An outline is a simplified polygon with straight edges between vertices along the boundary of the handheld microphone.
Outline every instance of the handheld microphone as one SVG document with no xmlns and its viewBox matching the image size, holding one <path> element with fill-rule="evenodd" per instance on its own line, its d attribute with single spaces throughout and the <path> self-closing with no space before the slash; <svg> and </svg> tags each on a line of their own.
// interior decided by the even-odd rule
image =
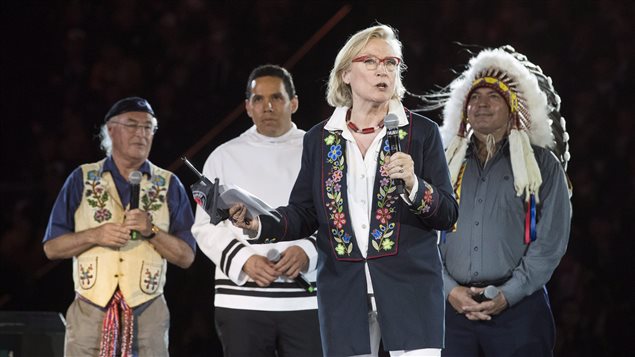
<svg viewBox="0 0 635 357">
<path fill-rule="evenodd" d="M 384 119 L 384 124 L 387 130 L 387 138 L 389 146 L 389 154 L 391 155 L 397 152 L 401 151 L 399 136 L 398 122 L 399 122 L 398 116 L 390 112 Z M 404 181 L 401 179 L 394 179 L 394 183 L 396 187 L 396 194 L 402 194 L 405 192 L 404 187 Z"/>
<path fill-rule="evenodd" d="M 310 293 L 316 292 L 316 287 L 312 286 L 310 282 L 304 277 L 300 272 L 294 280 L 301 288 Z M 276 249 L 272 249 L 267 252 L 266 258 L 273 262 L 278 262 L 281 257 L 280 252 Z"/>
<path fill-rule="evenodd" d="M 142 177 L 142 173 L 139 171 L 132 171 L 128 177 L 130 185 L 130 206 L 129 204 L 130 209 L 137 209 L 139 206 L 140 187 L 139 185 L 141 181 Z M 138 231 L 133 230 L 131 233 L 131 239 L 135 240 L 139 238 L 140 234 Z"/>
<path fill-rule="evenodd" d="M 476 302 L 480 303 L 482 302 L 491 300 L 495 298 L 499 293 L 499 289 L 492 285 L 488 285 L 481 293 L 472 297 Z"/>
</svg>

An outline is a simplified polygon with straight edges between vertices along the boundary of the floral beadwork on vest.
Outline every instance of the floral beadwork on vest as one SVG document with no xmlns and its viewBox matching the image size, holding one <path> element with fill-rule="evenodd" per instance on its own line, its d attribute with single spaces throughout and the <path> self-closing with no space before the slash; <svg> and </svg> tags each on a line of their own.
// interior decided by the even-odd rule
<svg viewBox="0 0 635 357">
<path fill-rule="evenodd" d="M 155 292 L 159 284 L 159 277 L 160 271 L 153 271 L 151 272 L 147 267 L 144 273 L 145 277 L 143 280 L 143 284 L 145 284 L 145 285 L 142 290 L 149 292 Z"/>
<path fill-rule="evenodd" d="M 355 246 L 354 234 L 348 214 L 348 209 L 346 201 L 347 189 L 346 178 L 345 143 L 341 137 L 341 131 L 326 131 L 324 140 L 325 146 L 323 173 L 324 184 L 323 199 L 329 221 L 329 230 L 337 259 L 342 260 L 363 260 L 361 253 Z M 374 189 L 373 206 L 369 232 L 370 248 L 366 258 L 373 258 L 396 254 L 399 226 L 399 211 L 397 201 L 398 197 L 395 193 L 396 189 L 394 182 L 390 179 L 384 166 L 385 160 L 389 153 L 388 139 L 384 139 L 384 144 L 379 153 Z M 408 133 L 400 129 L 400 139 L 404 139 Z"/>
<path fill-rule="evenodd" d="M 142 205 L 142 209 L 147 212 L 156 211 L 161 208 L 162 204 L 165 203 L 165 194 L 167 190 L 166 185 L 166 179 L 162 176 L 156 174 L 150 179 L 151 186 L 142 188 L 141 197 L 140 201 Z"/>
<path fill-rule="evenodd" d="M 80 263 L 79 268 L 79 276 L 80 284 L 83 289 L 89 289 L 94 285 L 95 281 L 96 271 L 95 273 L 96 268 L 93 268 L 93 264 L 90 264 L 86 267 Z"/>
<path fill-rule="evenodd" d="M 86 179 L 84 183 L 88 188 L 85 192 L 88 204 L 94 209 L 93 219 L 98 223 L 110 220 L 112 217 L 112 213 L 107 207 L 107 202 L 110 198 L 109 194 L 101 180 L 101 176 L 98 170 L 89 170 L 86 175 Z"/>
</svg>

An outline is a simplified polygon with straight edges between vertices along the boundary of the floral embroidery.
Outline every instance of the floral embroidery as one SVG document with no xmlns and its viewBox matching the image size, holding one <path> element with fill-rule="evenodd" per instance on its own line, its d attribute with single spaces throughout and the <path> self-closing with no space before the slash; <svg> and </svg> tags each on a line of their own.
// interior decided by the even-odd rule
<svg viewBox="0 0 635 357">
<path fill-rule="evenodd" d="M 371 233 L 373 238 L 372 242 L 372 246 L 378 251 L 382 249 L 386 251 L 390 251 L 393 247 L 395 243 L 394 240 L 388 239 L 394 234 L 395 223 L 391 223 L 386 226 L 382 224 L 379 225 L 379 229 L 374 229 Z"/>
<path fill-rule="evenodd" d="M 392 217 L 388 208 L 378 208 L 376 212 L 376 219 L 382 223 L 382 224 L 386 224 Z"/>
<path fill-rule="evenodd" d="M 414 213 L 419 215 L 422 214 L 427 213 L 430 211 L 433 198 L 433 194 L 434 190 L 432 186 L 426 182 L 424 181 L 425 188 L 421 202 L 421 203 L 414 211 Z"/>
<path fill-rule="evenodd" d="M 345 214 L 341 212 L 337 212 L 333 214 L 333 218 L 334 224 L 338 229 L 341 229 L 346 223 L 346 221 Z"/>
<path fill-rule="evenodd" d="M 342 238 L 343 244 L 338 244 L 335 248 L 336 252 L 340 255 L 344 255 L 345 254 L 350 255 L 350 251 L 347 251 L 350 249 L 352 252 L 352 244 L 349 245 L 351 237 L 353 237 L 349 234 L 344 232 L 344 236 Z M 347 244 L 349 248 L 345 248 L 347 247 Z M 336 231 L 335 229 L 332 231 Z"/>
<path fill-rule="evenodd" d="M 94 276 L 93 271 L 93 265 L 89 263 L 88 267 L 84 267 L 84 265 L 83 264 L 79 264 L 79 274 L 80 284 L 82 288 L 87 289 L 91 287 Z"/>
<path fill-rule="evenodd" d="M 340 156 L 342 155 L 341 146 L 341 145 L 337 144 L 339 145 L 331 145 L 330 149 L 329 150 L 328 156 L 331 160 L 335 160 Z"/>
<path fill-rule="evenodd" d="M 143 281 L 146 285 L 145 284 L 145 289 L 152 291 L 156 290 L 156 289 L 158 285 L 158 278 L 159 272 L 157 271 L 152 272 L 148 269 L 146 269 L 145 273 L 146 277 Z"/>
<path fill-rule="evenodd" d="M 344 209 L 344 198 L 341 191 L 347 194 L 340 183 L 344 179 L 345 163 L 340 132 L 330 132 L 324 139 L 326 146 L 326 173 L 324 182 L 326 194 L 326 200 L 325 204 L 330 222 L 331 234 L 336 244 L 334 248 L 337 257 L 351 256 L 354 246 L 351 234 L 345 232 L 346 226 L 350 224 L 350 219 Z M 385 166 L 385 160 L 391 150 L 387 139 L 382 144 L 382 149 L 379 154 L 378 163 L 379 176 L 376 181 L 379 186 L 376 192 L 376 198 L 374 205 L 374 221 L 372 225 L 369 239 L 374 250 L 380 253 L 390 252 L 396 250 L 396 243 L 395 232 L 398 226 L 394 220 L 397 214 L 397 203 L 398 197 L 395 193 L 396 189 L 394 182 L 390 179 Z M 398 137 L 402 140 L 409 134 L 400 128 Z"/>
<path fill-rule="evenodd" d="M 325 183 L 326 194 L 329 200 L 326 205 L 333 225 L 331 232 L 337 244 L 335 248 L 337 255 L 341 256 L 346 255 L 350 256 L 353 249 L 353 245 L 350 234 L 344 232 L 343 228 L 347 222 L 347 218 L 344 212 L 344 201 L 342 197 L 341 186 L 338 182 L 342 181 L 344 169 L 344 156 L 342 155 L 341 136 L 337 133 L 330 133 L 324 140 L 326 144 L 329 148 L 326 161 L 330 166 Z"/>
<path fill-rule="evenodd" d="M 88 172 L 87 175 L 88 180 L 94 181 L 99 180 L 99 176 L 96 170 L 92 170 Z"/>
<path fill-rule="evenodd" d="M 88 172 L 87 171 L 85 185 L 89 186 L 85 193 L 88 203 L 90 207 L 96 208 L 93 217 L 96 222 L 99 223 L 110 220 L 112 217 L 112 213 L 106 208 L 109 198 L 109 194 L 102 185 L 101 178 L 97 170 L 92 170 Z"/>
<path fill-rule="evenodd" d="M 108 209 L 104 208 L 96 211 L 95 211 L 94 215 L 94 219 L 99 223 L 110 220 L 112 218 L 112 214 L 111 213 Z"/>
<path fill-rule="evenodd" d="M 166 179 L 163 177 L 158 175 L 154 175 L 150 181 L 152 185 L 149 189 L 143 189 L 141 200 L 143 206 L 143 210 L 147 212 L 159 210 L 165 201 L 165 194 L 167 190 L 166 185 Z"/>
<path fill-rule="evenodd" d="M 396 211 L 395 204 L 398 196 L 390 194 L 396 191 L 396 187 L 393 181 L 389 179 L 385 165 L 385 159 L 390 149 L 388 140 L 385 140 L 383 149 L 379 154 L 379 159 L 378 161 L 380 178 L 379 183 L 379 191 L 377 194 L 377 208 L 375 212 L 375 218 L 380 222 L 379 229 L 374 229 L 371 233 L 373 240 L 371 241 L 374 249 L 379 252 L 380 250 L 388 251 L 392 249 L 395 243 L 391 238 L 394 233 L 395 223 L 390 223 L 386 225 L 393 217 Z"/>
</svg>

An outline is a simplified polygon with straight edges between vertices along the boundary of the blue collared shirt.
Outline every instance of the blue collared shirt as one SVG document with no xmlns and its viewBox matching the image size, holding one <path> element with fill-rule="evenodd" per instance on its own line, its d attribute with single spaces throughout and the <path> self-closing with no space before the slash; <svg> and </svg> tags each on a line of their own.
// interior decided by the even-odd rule
<svg viewBox="0 0 635 357">
<path fill-rule="evenodd" d="M 509 279 L 500 288 L 511 306 L 540 289 L 550 278 L 565 253 L 569 237 L 571 217 L 571 209 L 564 172 L 557 159 L 549 150 L 538 147 L 533 148 L 543 181 L 539 191 L 540 202 L 537 206 L 537 240 L 526 246 L 524 240 L 526 203 L 523 196 L 518 197 L 515 188 L 508 142 L 505 142 L 485 166 L 481 165 L 471 143 L 466 156 L 466 166 L 461 186 L 459 217 L 456 232 L 448 232 L 445 242 L 439 244 L 444 266 L 444 286 L 446 297 L 454 287 L 479 282 Z"/>
<path fill-rule="evenodd" d="M 82 170 L 79 166 L 68 177 L 54 204 L 43 240 L 44 242 L 74 231 L 75 224 L 74 215 L 80 203 L 84 187 Z M 167 199 L 170 221 L 169 233 L 183 240 L 196 252 L 196 244 L 190 228 L 193 224 L 193 215 L 189 199 L 186 190 L 176 175 L 172 174 L 170 183 L 167 193 Z M 130 184 L 119 172 L 112 158 L 108 157 L 104 162 L 103 171 L 109 171 L 112 176 L 120 198 L 124 207 L 129 204 L 130 196 Z M 138 170 L 144 174 L 150 175 L 150 162 L 146 160 Z"/>
</svg>

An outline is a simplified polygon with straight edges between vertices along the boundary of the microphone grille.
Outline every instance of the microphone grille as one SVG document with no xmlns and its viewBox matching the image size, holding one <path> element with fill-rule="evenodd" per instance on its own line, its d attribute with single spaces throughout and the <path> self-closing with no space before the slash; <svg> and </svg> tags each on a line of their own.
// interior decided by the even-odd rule
<svg viewBox="0 0 635 357">
<path fill-rule="evenodd" d="M 498 295 L 499 291 L 500 290 L 496 287 L 492 285 L 490 285 L 486 287 L 483 293 L 484 296 L 489 299 L 493 299 Z"/>
<path fill-rule="evenodd" d="M 278 250 L 276 249 L 272 249 L 268 251 L 266 255 L 267 259 L 271 261 L 276 262 L 280 259 L 280 254 Z"/>
<path fill-rule="evenodd" d="M 142 177 L 142 173 L 139 171 L 135 171 L 131 172 L 128 178 L 130 183 L 131 184 L 138 185 L 141 181 Z"/>
<path fill-rule="evenodd" d="M 385 126 L 388 130 L 393 129 L 397 129 L 399 120 L 396 114 L 392 113 L 389 113 L 384 119 L 384 124 Z"/>
</svg>

